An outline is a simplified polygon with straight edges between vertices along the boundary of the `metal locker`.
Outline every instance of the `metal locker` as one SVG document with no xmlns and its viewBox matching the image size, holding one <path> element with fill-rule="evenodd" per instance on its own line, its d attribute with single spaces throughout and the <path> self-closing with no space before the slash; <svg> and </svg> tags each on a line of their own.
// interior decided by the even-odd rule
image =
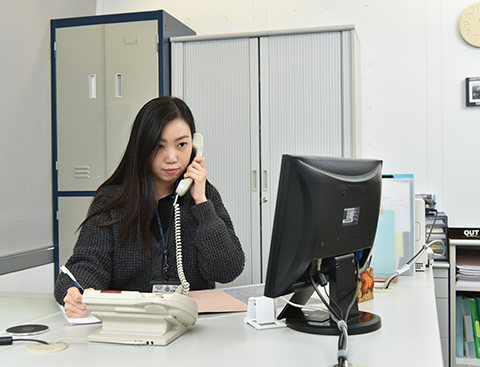
<svg viewBox="0 0 480 367">
<path fill-rule="evenodd" d="M 160 95 L 170 94 L 170 36 L 194 35 L 195 32 L 163 10 L 144 12 L 51 20 L 52 90 L 52 153 L 55 267 L 55 273 L 58 274 L 59 262 L 64 262 L 70 255 L 76 240 L 76 230 L 85 217 L 88 205 L 97 188 L 112 174 L 123 154 L 134 118 L 139 110 L 147 101 Z"/>
</svg>

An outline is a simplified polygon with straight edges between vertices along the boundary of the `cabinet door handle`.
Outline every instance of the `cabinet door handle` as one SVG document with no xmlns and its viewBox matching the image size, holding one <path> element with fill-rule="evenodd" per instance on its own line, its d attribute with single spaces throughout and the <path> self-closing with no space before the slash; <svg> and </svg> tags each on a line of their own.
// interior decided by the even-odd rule
<svg viewBox="0 0 480 367">
<path fill-rule="evenodd" d="M 96 74 L 92 74 L 90 75 L 89 76 L 89 99 L 96 99 Z"/>
<path fill-rule="evenodd" d="M 263 191 L 268 191 L 268 170 L 264 169 L 263 172 L 263 178 L 262 183 Z"/>
<path fill-rule="evenodd" d="M 258 190 L 258 177 L 257 170 L 252 170 L 252 191 L 255 192 Z"/>
<path fill-rule="evenodd" d="M 118 98 L 122 98 L 123 96 L 123 77 L 121 73 L 117 73 L 116 75 L 115 73 L 115 97 Z"/>
</svg>

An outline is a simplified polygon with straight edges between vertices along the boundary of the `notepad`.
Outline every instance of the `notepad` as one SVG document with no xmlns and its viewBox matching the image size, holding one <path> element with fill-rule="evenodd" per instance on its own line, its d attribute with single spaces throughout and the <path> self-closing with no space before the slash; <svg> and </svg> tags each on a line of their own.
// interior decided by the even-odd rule
<svg viewBox="0 0 480 367">
<path fill-rule="evenodd" d="M 102 321 L 100 320 L 87 311 L 87 313 L 85 317 L 79 318 L 73 318 L 69 317 L 65 314 L 65 310 L 64 307 L 59 305 L 61 309 L 68 324 L 73 326 L 74 325 L 92 324 L 99 323 Z"/>
</svg>

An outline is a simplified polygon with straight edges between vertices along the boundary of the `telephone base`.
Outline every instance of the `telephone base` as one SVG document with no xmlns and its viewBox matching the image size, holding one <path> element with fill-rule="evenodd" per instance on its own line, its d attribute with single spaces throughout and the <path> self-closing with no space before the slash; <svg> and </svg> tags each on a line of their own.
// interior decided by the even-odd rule
<svg viewBox="0 0 480 367">
<path fill-rule="evenodd" d="M 188 329 L 186 326 L 179 326 L 163 334 L 156 334 L 158 335 L 143 333 L 132 333 L 117 331 L 111 331 L 100 328 L 87 337 L 88 341 L 119 344 L 140 345 L 150 345 L 165 346 L 185 333 Z"/>
<path fill-rule="evenodd" d="M 91 314 L 102 321 L 102 327 L 89 335 L 88 340 L 94 342 L 116 343 L 138 345 L 166 345 L 185 333 L 190 325 L 194 325 L 197 319 L 198 313 L 196 302 L 188 296 L 179 294 L 157 294 L 126 291 L 121 292 L 86 290 L 83 296 L 83 300 Z"/>
</svg>

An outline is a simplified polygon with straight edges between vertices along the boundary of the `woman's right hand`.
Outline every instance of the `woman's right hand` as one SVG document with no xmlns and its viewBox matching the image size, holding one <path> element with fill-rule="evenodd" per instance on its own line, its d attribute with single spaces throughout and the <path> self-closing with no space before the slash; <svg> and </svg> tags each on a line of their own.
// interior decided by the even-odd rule
<svg viewBox="0 0 480 367">
<path fill-rule="evenodd" d="M 63 298 L 64 303 L 65 313 L 67 317 L 74 318 L 81 318 L 86 316 L 87 310 L 86 306 L 82 303 L 82 299 L 83 295 L 82 295 L 77 287 L 70 287 L 67 292 L 67 295 Z"/>
</svg>

